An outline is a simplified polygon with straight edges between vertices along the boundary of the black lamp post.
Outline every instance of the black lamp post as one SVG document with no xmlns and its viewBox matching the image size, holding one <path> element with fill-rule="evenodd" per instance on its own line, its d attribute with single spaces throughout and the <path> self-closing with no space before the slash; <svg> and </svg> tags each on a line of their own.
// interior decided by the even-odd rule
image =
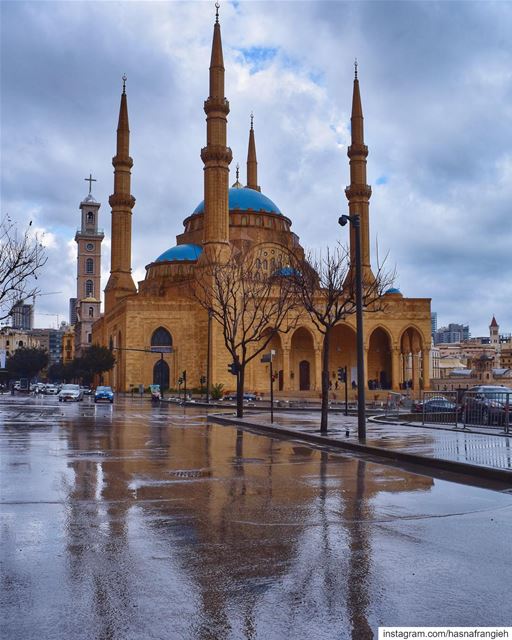
<svg viewBox="0 0 512 640">
<path fill-rule="evenodd" d="M 345 226 L 349 221 L 352 225 L 355 232 L 356 292 L 356 318 L 357 340 L 357 365 L 358 409 L 358 435 L 359 439 L 366 439 L 366 418 L 365 395 L 365 387 L 363 325 L 363 297 L 362 274 L 361 239 L 360 215 L 355 214 L 353 215 L 342 215 L 338 221 L 341 226 Z"/>
</svg>

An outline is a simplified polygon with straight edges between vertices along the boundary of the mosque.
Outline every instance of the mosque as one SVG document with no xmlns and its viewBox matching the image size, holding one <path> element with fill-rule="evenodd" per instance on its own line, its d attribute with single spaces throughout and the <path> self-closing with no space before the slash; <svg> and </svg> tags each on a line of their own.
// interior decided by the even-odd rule
<svg viewBox="0 0 512 640">
<path fill-rule="evenodd" d="M 136 286 L 131 275 L 131 220 L 135 202 L 130 186 L 133 161 L 129 154 L 129 127 L 126 89 L 123 82 L 117 134 L 117 149 L 114 158 L 114 191 L 109 200 L 111 208 L 111 261 L 110 276 L 105 289 L 105 310 L 92 326 L 89 342 L 114 347 L 117 362 L 105 381 L 119 391 L 163 381 L 164 386 L 175 387 L 182 371 L 186 371 L 188 387 L 198 387 L 209 366 L 212 384 L 222 383 L 227 391 L 235 388 L 235 378 L 227 371 L 231 359 L 224 345 L 221 327 L 214 321 L 209 325 L 208 313 L 188 293 L 202 256 L 225 247 L 241 245 L 261 256 L 260 268 L 268 273 L 280 267 L 287 251 L 301 249 L 298 236 L 291 230 L 292 221 L 261 189 L 258 180 L 255 134 L 252 119 L 249 133 L 246 186 L 242 185 L 237 171 L 236 182 L 229 188 L 229 167 L 233 154 L 227 144 L 227 119 L 229 103 L 224 94 L 224 66 L 218 12 L 214 26 L 209 78 L 209 96 L 204 103 L 206 118 L 206 146 L 200 150 L 204 166 L 204 199 L 183 222 L 184 230 L 176 239 L 176 245 L 162 251 L 146 268 L 146 278 Z M 429 361 L 431 324 L 430 299 L 404 297 L 397 288 L 387 290 L 383 312 L 365 314 L 364 327 L 365 374 L 367 383 L 376 396 L 408 386 L 415 390 L 429 387 Z M 275 350 L 274 369 L 277 373 L 276 388 L 281 395 L 315 397 L 320 393 L 322 336 L 305 314 L 293 332 L 274 337 L 269 347 Z M 363 269 L 371 270 L 370 258 L 369 205 L 371 189 L 366 180 L 367 147 L 364 141 L 362 105 L 356 67 L 353 89 L 351 124 L 351 144 L 348 149 L 351 184 L 345 189 L 349 214 L 360 214 Z M 334 391 L 337 368 L 347 367 L 349 381 L 357 379 L 355 316 L 337 326 L 332 333 L 329 373 Z M 256 357 L 248 366 L 245 377 L 246 391 L 263 393 L 268 391 L 268 367 Z M 350 250 L 353 259 L 355 238 L 351 235 Z M 99 294 L 88 289 L 89 297 Z"/>
</svg>

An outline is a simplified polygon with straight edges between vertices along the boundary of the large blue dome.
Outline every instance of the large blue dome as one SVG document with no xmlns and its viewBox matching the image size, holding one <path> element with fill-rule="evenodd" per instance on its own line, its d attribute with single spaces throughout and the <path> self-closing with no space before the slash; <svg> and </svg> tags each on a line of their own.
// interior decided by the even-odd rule
<svg viewBox="0 0 512 640">
<path fill-rule="evenodd" d="M 193 244 L 182 244 L 169 249 L 160 255 L 154 262 L 175 261 L 196 261 L 202 252 L 203 250 L 201 246 Z"/>
<path fill-rule="evenodd" d="M 229 210 L 251 210 L 255 212 L 273 213 L 282 215 L 279 209 L 273 201 L 259 191 L 245 187 L 241 188 L 229 188 Z M 204 213 L 204 199 L 196 208 L 192 215 Z"/>
</svg>

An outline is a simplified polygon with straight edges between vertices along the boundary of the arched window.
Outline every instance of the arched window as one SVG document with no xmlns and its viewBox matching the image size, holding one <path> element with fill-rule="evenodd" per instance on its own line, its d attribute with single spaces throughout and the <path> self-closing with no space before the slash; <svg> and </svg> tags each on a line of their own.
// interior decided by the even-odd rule
<svg viewBox="0 0 512 640">
<path fill-rule="evenodd" d="M 88 211 L 86 220 L 87 224 L 94 224 L 94 214 L 93 212 L 89 212 Z"/>
<path fill-rule="evenodd" d="M 89 307 L 88 313 L 89 315 L 89 317 L 94 317 L 94 309 L 93 307 Z"/>
<path fill-rule="evenodd" d="M 164 327 L 160 327 L 154 331 L 151 338 L 151 346 L 152 350 L 157 351 L 160 349 L 163 351 L 170 351 L 172 346 L 172 336 Z"/>
<path fill-rule="evenodd" d="M 92 274 L 94 271 L 94 262 L 92 258 L 87 258 L 86 263 L 86 273 L 88 274 Z"/>
<path fill-rule="evenodd" d="M 241 224 L 245 226 L 248 224 L 248 220 L 247 216 L 242 216 L 241 220 Z"/>
<path fill-rule="evenodd" d="M 88 333 L 87 335 L 87 339 L 88 343 L 92 343 L 92 333 Z"/>
<path fill-rule="evenodd" d="M 19 347 L 23 347 L 23 343 L 24 344 L 22 340 L 20 340 L 18 344 Z"/>
<path fill-rule="evenodd" d="M 87 280 L 85 284 L 85 295 L 86 297 L 90 297 L 93 296 L 93 290 L 94 292 L 93 285 L 93 281 L 91 280 Z"/>
<path fill-rule="evenodd" d="M 263 262 L 263 269 L 266 270 L 268 269 L 268 261 L 265 259 Z"/>
<path fill-rule="evenodd" d="M 275 258 L 271 258 L 270 263 L 272 273 L 273 272 L 275 271 L 276 267 L 276 263 Z"/>
<path fill-rule="evenodd" d="M 261 261 L 258 257 L 255 262 L 256 269 L 261 269 Z"/>
</svg>

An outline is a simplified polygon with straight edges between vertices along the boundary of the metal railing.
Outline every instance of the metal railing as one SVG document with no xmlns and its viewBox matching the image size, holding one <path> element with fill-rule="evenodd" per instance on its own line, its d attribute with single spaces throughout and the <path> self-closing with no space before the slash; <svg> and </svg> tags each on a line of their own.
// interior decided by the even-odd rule
<svg viewBox="0 0 512 640">
<path fill-rule="evenodd" d="M 461 419 L 464 426 L 497 427 L 503 427 L 506 434 L 510 433 L 510 429 L 512 420 L 512 391 L 506 388 L 500 389 L 494 388 L 484 389 L 465 392 L 461 402 Z"/>
<path fill-rule="evenodd" d="M 423 425 L 428 424 L 439 424 L 457 426 L 460 413 L 460 405 L 457 391 L 424 391 L 420 402 L 413 402 L 411 408 L 411 412 L 415 414 L 421 415 L 421 421 Z"/>
</svg>

